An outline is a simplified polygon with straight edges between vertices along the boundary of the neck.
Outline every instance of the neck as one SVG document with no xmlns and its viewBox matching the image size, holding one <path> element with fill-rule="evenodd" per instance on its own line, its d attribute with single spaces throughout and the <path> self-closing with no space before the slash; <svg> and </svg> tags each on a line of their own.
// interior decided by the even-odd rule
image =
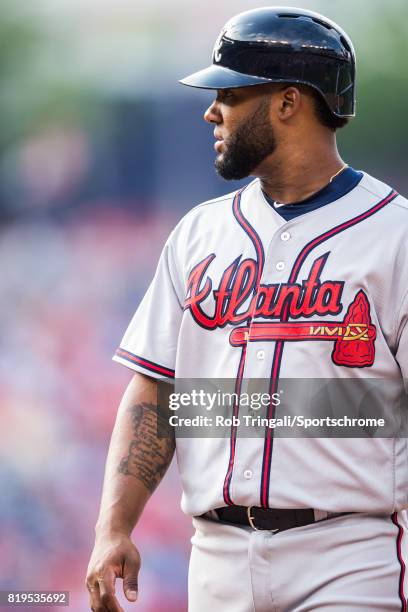
<svg viewBox="0 0 408 612">
<path fill-rule="evenodd" d="M 301 201 L 313 195 L 330 182 L 331 178 L 346 165 L 338 153 L 334 134 L 330 143 L 325 143 L 323 147 L 315 144 L 307 148 L 298 146 L 288 150 L 278 158 L 276 152 L 266 159 L 257 173 L 261 181 L 262 190 L 273 200 L 283 204 Z"/>
</svg>

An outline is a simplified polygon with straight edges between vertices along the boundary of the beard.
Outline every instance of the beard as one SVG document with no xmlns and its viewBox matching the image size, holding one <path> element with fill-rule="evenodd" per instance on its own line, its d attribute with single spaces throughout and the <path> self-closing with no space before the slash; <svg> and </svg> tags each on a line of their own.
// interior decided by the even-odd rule
<svg viewBox="0 0 408 612">
<path fill-rule="evenodd" d="M 275 134 L 269 118 L 270 99 L 267 97 L 260 102 L 258 107 L 251 116 L 243 122 L 229 138 L 225 141 L 224 145 L 225 151 L 215 159 L 215 166 L 217 174 L 226 180 L 239 180 L 249 176 L 258 165 L 269 155 L 275 151 L 277 146 Z"/>
</svg>

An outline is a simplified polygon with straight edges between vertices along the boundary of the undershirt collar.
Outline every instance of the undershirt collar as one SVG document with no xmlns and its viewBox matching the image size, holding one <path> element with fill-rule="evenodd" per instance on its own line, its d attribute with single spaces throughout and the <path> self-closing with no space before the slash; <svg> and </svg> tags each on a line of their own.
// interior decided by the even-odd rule
<svg viewBox="0 0 408 612">
<path fill-rule="evenodd" d="M 263 193 L 267 201 L 281 217 L 288 221 L 298 216 L 317 209 L 326 205 L 344 196 L 357 186 L 363 177 L 363 173 L 352 168 L 348 167 L 329 183 L 316 193 L 302 201 L 283 205 L 277 205 L 264 191 Z"/>
</svg>

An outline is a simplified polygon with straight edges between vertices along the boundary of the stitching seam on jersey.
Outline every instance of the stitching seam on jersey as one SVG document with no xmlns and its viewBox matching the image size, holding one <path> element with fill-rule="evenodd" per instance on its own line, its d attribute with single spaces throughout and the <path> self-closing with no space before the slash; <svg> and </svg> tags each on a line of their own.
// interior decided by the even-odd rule
<svg viewBox="0 0 408 612">
<path fill-rule="evenodd" d="M 395 339 L 395 348 L 397 348 L 401 337 L 402 333 L 406 326 L 408 321 L 408 317 L 407 316 L 407 320 L 400 331 L 400 333 L 398 329 L 398 323 L 400 319 L 403 307 L 408 297 L 408 289 L 404 294 L 402 299 L 401 302 L 394 325 L 393 335 Z"/>
<path fill-rule="evenodd" d="M 408 463 L 408 441 L 406 437 L 404 439 L 404 445 L 406 462 Z M 407 491 L 406 496 L 405 503 L 408 503 L 408 488 L 407 486 Z"/>
<path fill-rule="evenodd" d="M 253 612 L 256 612 L 255 600 L 254 595 L 254 587 L 252 571 L 252 567 L 251 563 L 252 559 L 252 550 L 254 533 L 250 532 L 252 533 L 249 533 L 248 546 L 248 566 L 250 578 L 251 590 L 251 599 L 253 608 Z"/>
<path fill-rule="evenodd" d="M 221 203 L 232 199 L 235 197 L 236 192 L 232 192 L 232 194 L 231 195 L 221 196 L 212 200 L 206 201 L 199 204 L 192 208 L 191 211 L 188 211 L 187 215 L 191 212 L 199 208 L 210 205 L 215 204 Z"/>
<path fill-rule="evenodd" d="M 394 437 L 393 440 L 392 464 L 392 475 L 393 497 L 393 504 L 392 502 L 393 511 L 395 511 L 396 505 L 396 437 Z"/>
<path fill-rule="evenodd" d="M 408 205 L 408 201 L 399 194 L 401 196 L 392 202 L 396 206 L 401 209 L 408 210 Z M 406 204 L 402 203 L 404 202 L 407 202 Z"/>
<path fill-rule="evenodd" d="M 180 272 L 177 259 L 172 244 L 169 239 L 167 244 L 168 250 L 168 254 L 165 261 L 166 266 L 168 275 L 171 282 L 171 287 L 175 297 L 180 307 L 182 314 L 184 310 L 184 304 L 180 300 L 176 288 L 169 263 L 169 258 L 171 255 L 173 265 L 177 270 L 179 276 L 184 289 L 184 298 L 185 300 L 186 286 L 186 282 L 183 276 Z"/>
<path fill-rule="evenodd" d="M 360 187 L 370 194 L 377 198 L 382 198 L 382 199 L 386 197 L 387 196 L 373 191 L 366 186 L 360 183 L 356 186 L 359 187 Z M 388 192 L 389 194 L 389 191 Z"/>
<path fill-rule="evenodd" d="M 234 191 L 229 194 L 200 203 L 195 206 L 186 213 L 181 221 L 186 218 L 190 216 L 193 212 L 202 207 L 211 205 L 213 204 L 217 204 L 228 201 L 233 201 L 236 195 L 239 190 Z M 250 186 L 253 183 L 249 183 Z"/>
</svg>

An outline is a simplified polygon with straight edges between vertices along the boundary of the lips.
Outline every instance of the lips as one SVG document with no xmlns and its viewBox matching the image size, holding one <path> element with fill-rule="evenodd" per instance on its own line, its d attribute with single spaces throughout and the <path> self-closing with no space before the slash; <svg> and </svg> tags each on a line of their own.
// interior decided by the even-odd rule
<svg viewBox="0 0 408 612">
<path fill-rule="evenodd" d="M 215 151 L 219 153 L 222 152 L 223 144 L 224 146 L 224 141 L 222 140 L 218 140 L 214 143 L 214 147 Z"/>
<path fill-rule="evenodd" d="M 214 148 L 216 151 L 217 152 L 221 152 L 221 150 L 223 146 L 224 141 L 220 133 L 218 133 L 215 129 L 214 132 L 214 137 L 216 138 L 216 142 L 214 144 Z"/>
</svg>

